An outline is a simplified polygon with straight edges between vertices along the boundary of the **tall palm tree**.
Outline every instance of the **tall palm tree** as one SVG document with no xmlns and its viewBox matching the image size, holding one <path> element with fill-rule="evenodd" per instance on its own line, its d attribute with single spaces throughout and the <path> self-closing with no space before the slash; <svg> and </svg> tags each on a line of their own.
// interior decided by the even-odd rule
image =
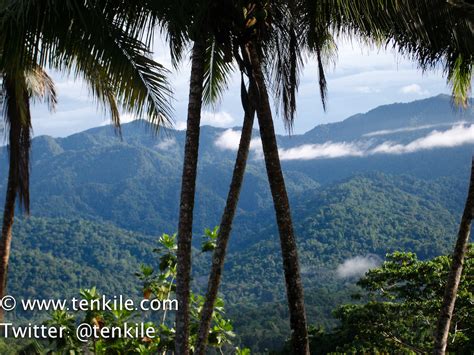
<svg viewBox="0 0 474 355">
<path fill-rule="evenodd" d="M 152 59 L 146 45 L 140 41 L 143 32 L 126 30 L 127 14 L 108 10 L 106 2 L 69 1 L 33 2 L 4 2 L 0 4 L 0 71 L 5 99 L 4 112 L 8 129 L 10 162 L 0 249 L 0 297 L 4 296 L 5 291 L 16 199 L 18 196 L 20 205 L 29 214 L 29 151 L 31 144 L 31 115 L 29 105 L 31 95 L 27 73 L 44 73 L 43 68 L 52 68 L 85 80 L 89 85 L 90 91 L 99 103 L 110 112 L 112 121 L 119 130 L 120 124 L 119 107 L 136 115 L 146 114 L 151 121 L 158 124 L 168 124 L 170 115 L 169 97 L 170 93 L 166 79 L 167 71 Z"/>
<path fill-rule="evenodd" d="M 187 123 L 181 189 L 181 194 L 179 215 L 177 251 L 177 273 L 176 292 L 177 300 L 180 306 L 176 314 L 176 329 L 175 350 L 176 354 L 189 354 L 189 330 L 190 312 L 189 308 L 191 268 L 191 258 L 193 215 L 198 156 L 201 113 L 204 77 L 205 57 L 205 45 L 200 41 L 195 41 L 193 47 L 191 59 L 191 72 Z"/>
<path fill-rule="evenodd" d="M 228 76 L 232 69 L 231 58 L 227 54 L 230 50 L 230 40 L 227 26 L 229 14 L 223 10 L 231 2 L 227 1 L 216 2 L 204 0 L 200 2 L 191 1 L 187 3 L 186 12 L 179 22 L 189 24 L 177 31 L 182 31 L 180 36 L 173 36 L 193 41 L 187 122 L 182 178 L 178 226 L 176 296 L 180 306 L 176 313 L 176 327 L 175 350 L 176 354 L 189 354 L 190 350 L 189 339 L 189 321 L 190 285 L 192 261 L 191 255 L 193 216 L 197 170 L 202 102 L 210 104 L 218 100 L 227 84 Z M 176 61 L 182 58 L 181 50 L 185 46 L 181 46 L 178 50 L 174 50 Z"/>
<path fill-rule="evenodd" d="M 255 104 L 248 100 L 256 98 L 253 87 L 248 94 L 242 79 L 242 100 L 245 112 L 239 145 L 227 198 L 225 207 L 220 221 L 218 235 L 215 249 L 213 253 L 212 262 L 205 302 L 202 307 L 195 354 L 205 354 L 207 341 L 213 313 L 221 278 L 229 239 L 242 185 L 251 142 L 255 113 Z"/>
<path fill-rule="evenodd" d="M 463 269 L 464 261 L 468 246 L 472 220 L 474 219 L 474 158 L 473 156 L 471 171 L 469 188 L 465 206 L 460 225 L 453 255 L 451 267 L 446 286 L 437 326 L 435 338 L 435 343 L 434 354 L 445 354 L 447 346 L 450 324 L 452 318 L 458 289 Z"/>
<path fill-rule="evenodd" d="M 180 211 L 178 230 L 178 262 L 177 281 L 176 291 L 178 302 L 182 305 L 176 317 L 176 353 L 189 353 L 189 297 L 190 287 L 192 230 L 196 175 L 198 156 L 201 109 L 203 102 L 207 104 L 215 104 L 220 98 L 223 90 L 226 86 L 228 76 L 232 69 L 232 65 L 226 58 L 215 37 L 211 35 L 206 40 L 194 41 L 191 65 L 191 75 L 185 150 L 183 168 Z"/>
<path fill-rule="evenodd" d="M 262 61 L 257 46 L 254 42 L 250 42 L 247 46 L 250 61 L 252 65 L 252 74 L 259 91 L 259 99 L 257 107 L 257 114 L 266 168 L 275 210 L 280 239 L 287 296 L 290 315 L 290 324 L 292 332 L 292 347 L 295 354 L 309 354 L 309 347 L 302 281 L 300 272 L 296 241 L 285 183 L 281 167 L 270 105 L 262 67 Z"/>
<path fill-rule="evenodd" d="M 31 120 L 30 111 L 30 98 L 46 99 L 52 111 L 55 107 L 57 100 L 53 82 L 45 72 L 37 68 L 26 75 L 19 75 L 15 77 L 3 76 L 3 88 L 5 121 L 9 134 L 9 152 L 10 158 L 6 197 L 0 247 L 0 295 L 5 295 L 9 259 L 16 198 L 18 192 L 21 199 L 19 204 L 29 210 L 29 193 L 28 189 L 29 179 L 29 160 Z M 3 314 L 3 309 L 0 309 L 0 318 Z"/>
<path fill-rule="evenodd" d="M 326 85 L 323 64 L 323 57 L 329 60 L 335 55 L 335 46 L 331 37 L 327 32 L 314 41 L 320 51 L 315 51 L 310 46 L 294 41 L 298 35 L 295 31 L 294 17 L 288 16 L 288 7 L 283 3 L 276 7 L 273 16 L 277 18 L 271 31 L 274 35 L 268 39 L 266 58 L 270 58 L 264 64 L 275 95 L 275 102 L 280 104 L 287 124 L 290 128 L 296 108 L 296 93 L 298 85 L 298 78 L 303 62 L 300 49 L 305 46 L 308 51 L 316 54 L 319 70 L 319 77 L 320 91 L 324 109 L 325 107 Z M 241 72 L 249 77 L 250 91 L 248 95 L 242 83 L 242 102 L 245 114 L 241 137 L 227 200 L 219 228 L 218 236 L 209 278 L 206 299 L 201 312 L 201 319 L 196 348 L 197 354 L 205 354 L 206 345 L 214 303 L 216 299 L 224 264 L 227 246 L 237 205 L 251 139 L 253 120 L 259 92 L 256 87 L 255 82 L 251 77 L 252 68 L 245 48 L 241 47 L 243 55 L 234 52 L 235 57 L 240 64 Z M 244 10 L 243 26 L 238 37 L 237 43 L 245 43 L 250 29 L 255 26 L 255 7 L 250 6 Z"/>
</svg>

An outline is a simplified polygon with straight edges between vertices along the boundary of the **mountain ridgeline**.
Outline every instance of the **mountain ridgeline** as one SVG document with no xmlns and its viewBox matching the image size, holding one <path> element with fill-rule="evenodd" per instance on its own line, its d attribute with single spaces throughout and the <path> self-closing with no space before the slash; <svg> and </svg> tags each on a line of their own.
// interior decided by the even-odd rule
<svg viewBox="0 0 474 355">
<path fill-rule="evenodd" d="M 331 311 L 338 303 L 347 301 L 359 275 L 341 272 L 346 260 L 383 260 L 386 253 L 400 250 L 416 252 L 423 259 L 449 252 L 452 247 L 466 192 L 471 159 L 474 149 L 474 111 L 472 107 L 463 111 L 453 109 L 449 96 L 439 96 L 410 103 L 382 106 L 364 114 L 358 114 L 338 123 L 321 125 L 304 134 L 278 137 L 287 187 L 290 195 L 297 234 L 309 322 L 333 326 Z M 106 294 L 139 295 L 139 283 L 133 277 L 140 264 L 157 264 L 152 251 L 160 234 L 176 232 L 184 141 L 184 131 L 162 131 L 156 136 L 145 122 L 133 122 L 122 126 L 122 140 L 108 127 L 99 127 L 64 138 L 38 137 L 33 140 L 31 190 L 31 219 L 20 218 L 14 229 L 9 293 L 19 297 L 62 298 L 77 294 L 78 288 L 96 285 Z M 222 291 L 229 317 L 233 319 L 242 343 L 257 352 L 280 347 L 289 332 L 279 243 L 265 169 L 256 138 L 248 165 L 225 268 Z M 224 205 L 235 157 L 235 147 L 229 130 L 204 126 L 201 135 L 195 214 L 194 243 L 199 247 L 203 228 L 218 225 Z M 196 252 L 193 285 L 196 290 L 205 289 L 210 260 Z M 7 149 L 1 150 L 1 197 L 5 198 Z"/>
</svg>

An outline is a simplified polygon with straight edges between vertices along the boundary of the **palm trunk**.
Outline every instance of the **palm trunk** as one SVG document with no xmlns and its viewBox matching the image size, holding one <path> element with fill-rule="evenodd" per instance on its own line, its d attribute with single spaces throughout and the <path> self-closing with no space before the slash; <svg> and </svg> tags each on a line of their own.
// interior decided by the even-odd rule
<svg viewBox="0 0 474 355">
<path fill-rule="evenodd" d="M 257 106 L 257 115 L 260 129 L 260 133 L 268 178 L 273 199 L 280 239 L 290 317 L 292 347 L 294 354 L 302 355 L 309 354 L 309 347 L 303 289 L 297 252 L 297 248 L 292 221 L 288 196 L 281 167 L 271 111 L 266 87 L 259 56 L 254 44 L 250 43 L 248 47 L 254 79 L 259 91 L 259 98 Z"/>
<path fill-rule="evenodd" d="M 231 182 L 224 211 L 221 220 L 216 248 L 213 254 L 212 265 L 208 283 L 208 288 L 205 302 L 202 309 L 196 349 L 196 354 L 203 355 L 205 354 L 209 331 L 211 325 L 212 315 L 219 287 L 225 259 L 227 246 L 232 228 L 232 224 L 236 210 L 243 180 L 250 146 L 255 113 L 255 108 L 251 105 L 252 107 L 246 108 L 239 146 L 235 163 Z"/>
<path fill-rule="evenodd" d="M 473 157 L 469 191 L 459 229 L 457 240 L 452 258 L 451 269 L 448 278 L 437 326 L 435 341 L 434 354 L 445 354 L 446 350 L 451 320 L 453 313 L 458 289 L 461 277 L 465 257 L 467 250 L 472 221 L 474 217 L 474 157 Z"/>
<path fill-rule="evenodd" d="M 14 221 L 15 204 L 17 187 L 17 180 L 15 172 L 10 163 L 9 175 L 8 180 L 6 197 L 3 220 L 2 233 L 0 244 L 0 256 L 1 260 L 0 269 L 0 298 L 5 297 L 6 292 L 8 269 L 12 236 L 12 229 Z M 0 307 L 0 320 L 3 320 L 4 313 L 3 308 Z"/>
<path fill-rule="evenodd" d="M 4 296 L 6 292 L 9 260 L 11 247 L 12 233 L 12 229 L 14 221 L 15 205 L 17 193 L 20 195 L 20 202 L 29 213 L 29 194 L 28 190 L 29 178 L 29 160 L 31 120 L 28 93 L 26 89 L 26 84 L 23 76 L 12 77 L 5 75 L 3 84 L 6 95 L 5 99 L 6 109 L 6 117 L 9 128 L 9 170 L 1 238 L 0 243 L 0 299 Z M 0 320 L 3 320 L 4 312 L 0 306 Z"/>
<path fill-rule="evenodd" d="M 192 58 L 188 112 L 185 148 L 184 156 L 182 180 L 179 218 L 178 231 L 178 237 L 176 291 L 176 295 L 179 307 L 176 313 L 176 328 L 175 351 L 176 355 L 185 355 L 189 354 L 189 313 L 191 265 L 191 251 L 193 216 L 199 142 L 201 112 L 203 87 L 204 69 L 204 45 L 198 41 L 194 43 Z"/>
</svg>

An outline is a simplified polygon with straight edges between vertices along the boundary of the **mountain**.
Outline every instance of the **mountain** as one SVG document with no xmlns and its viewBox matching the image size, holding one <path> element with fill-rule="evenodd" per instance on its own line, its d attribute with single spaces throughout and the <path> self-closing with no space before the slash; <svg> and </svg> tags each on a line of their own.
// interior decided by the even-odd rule
<svg viewBox="0 0 474 355">
<path fill-rule="evenodd" d="M 296 228 L 310 322 L 332 326 L 331 310 L 340 302 L 347 301 L 358 275 L 347 277 L 340 270 L 348 260 L 370 264 L 380 262 L 388 252 L 396 250 L 414 251 L 423 259 L 447 252 L 451 249 L 465 196 L 474 144 L 474 112 L 472 107 L 463 111 L 453 110 L 449 96 L 442 95 L 412 103 L 387 105 L 333 124 L 321 125 L 302 135 L 277 136 Z M 14 232 L 9 293 L 24 297 L 67 297 L 77 294 L 78 288 L 96 285 L 106 294 L 139 294 L 138 282 L 133 276 L 141 263 L 154 264 L 156 259 L 152 252 L 157 237 L 163 233 L 174 233 L 177 227 L 181 170 L 184 146 L 184 131 L 167 130 L 155 135 L 153 128 L 140 120 L 122 126 L 122 140 L 108 127 L 99 127 L 64 138 L 38 137 L 33 140 L 31 190 L 31 218 L 18 220 Z M 278 347 L 288 335 L 287 313 L 277 229 L 256 130 L 226 263 L 222 291 L 229 317 L 233 319 L 242 342 L 256 352 Z M 224 205 L 238 142 L 238 128 L 225 129 L 203 126 L 199 155 L 194 245 L 199 248 L 203 228 L 218 225 Z M 206 285 L 209 259 L 196 253 L 193 284 L 195 289 L 202 290 Z M 7 152 L 4 147 L 0 152 L 0 198 L 4 198 L 6 180 Z"/>
</svg>

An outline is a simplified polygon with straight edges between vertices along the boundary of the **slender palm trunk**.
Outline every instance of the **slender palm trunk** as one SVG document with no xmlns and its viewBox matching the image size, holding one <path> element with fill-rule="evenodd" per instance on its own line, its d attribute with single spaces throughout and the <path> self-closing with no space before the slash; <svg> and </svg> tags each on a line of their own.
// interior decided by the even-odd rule
<svg viewBox="0 0 474 355">
<path fill-rule="evenodd" d="M 271 111 L 260 60 L 259 55 L 253 43 L 249 43 L 248 48 L 254 79 L 259 91 L 259 98 L 257 106 L 257 113 L 263 150 L 268 178 L 273 199 L 280 239 L 288 302 L 289 306 L 292 346 L 294 354 L 302 355 L 309 354 L 309 347 L 303 289 L 300 272 L 296 241 L 292 221 L 288 196 L 281 167 Z"/>
<path fill-rule="evenodd" d="M 446 350 L 451 320 L 453 313 L 458 289 L 462 273 L 464 261 L 467 250 L 468 242 L 471 228 L 471 224 L 474 217 L 474 157 L 473 157 L 469 191 L 459 229 L 457 240 L 452 258 L 451 269 L 449 274 L 444 296 L 438 321 L 435 341 L 434 354 L 445 354 Z"/>
<path fill-rule="evenodd" d="M 190 85 L 186 137 L 183 167 L 181 193 L 178 232 L 177 268 L 176 287 L 176 295 L 179 306 L 176 315 L 176 328 L 175 351 L 176 355 L 185 355 L 189 354 L 189 313 L 191 265 L 191 251 L 193 216 L 199 142 L 201 112 L 203 87 L 204 69 L 204 53 L 205 49 L 203 44 L 196 41 L 193 46 Z"/>
<path fill-rule="evenodd" d="M 0 258 L 1 262 L 0 267 L 0 298 L 2 298 L 6 293 L 8 270 L 12 236 L 12 229 L 14 221 L 15 204 L 17 187 L 17 180 L 15 172 L 10 163 L 10 168 L 7 186 L 6 199 L 4 209 L 2 232 L 0 244 Z M 3 308 L 0 307 L 0 320 L 3 320 L 4 313 Z"/>
<path fill-rule="evenodd" d="M 208 283 L 208 287 L 205 302 L 202 309 L 196 349 L 196 354 L 203 355 L 205 354 L 209 331 L 211 325 L 212 315 L 219 287 L 225 259 L 226 251 L 239 198 L 244 175 L 251 141 L 255 113 L 255 109 L 252 104 L 251 107 L 246 108 L 239 146 L 225 208 L 221 219 L 218 237 L 216 247 L 213 254 L 212 265 Z"/>
<path fill-rule="evenodd" d="M 5 75 L 3 84 L 6 94 L 6 113 L 9 129 L 9 171 L 3 220 L 1 240 L 0 241 L 0 299 L 4 296 L 6 292 L 9 260 L 11 247 L 12 233 L 12 229 L 14 221 L 16 194 L 20 191 L 20 200 L 29 212 L 28 176 L 29 162 L 30 136 L 30 115 L 28 94 L 25 88 L 22 92 L 17 92 L 16 87 L 26 87 L 14 82 L 15 79 Z M 3 320 L 4 312 L 0 306 L 0 320 Z M 25 78 L 20 77 L 15 80 L 21 80 Z"/>
</svg>

